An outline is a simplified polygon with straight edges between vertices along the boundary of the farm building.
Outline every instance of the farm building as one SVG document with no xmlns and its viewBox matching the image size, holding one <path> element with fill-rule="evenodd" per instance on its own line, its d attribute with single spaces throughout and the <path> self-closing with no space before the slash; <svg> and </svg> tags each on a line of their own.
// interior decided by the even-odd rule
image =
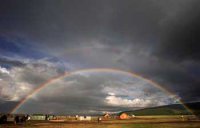
<svg viewBox="0 0 200 128">
<path fill-rule="evenodd" d="M 90 116 L 80 116 L 79 115 L 78 120 L 83 121 L 91 121 L 92 119 L 92 117 Z"/>
<path fill-rule="evenodd" d="M 55 117 L 52 115 L 48 115 L 38 114 L 34 114 L 30 116 L 30 120 L 49 120 Z"/>
<path fill-rule="evenodd" d="M 28 119 L 29 121 L 29 116 L 28 115 L 18 114 L 17 115 L 13 114 L 3 114 L 5 115 L 0 115 L 0 125 L 2 123 L 6 123 L 10 122 L 11 124 L 11 122 L 16 124 L 21 123 L 23 123 L 27 121 Z"/>
<path fill-rule="evenodd" d="M 57 120 L 66 120 L 67 118 L 67 116 L 56 116 L 52 119 Z"/>
<path fill-rule="evenodd" d="M 30 120 L 45 120 L 46 118 L 46 116 L 42 114 L 35 114 L 30 116 Z"/>
<path fill-rule="evenodd" d="M 110 118 L 110 114 L 107 113 L 103 115 L 103 118 L 106 119 Z"/>
<path fill-rule="evenodd" d="M 131 117 L 126 113 L 122 113 L 119 115 L 119 119 L 129 119 Z"/>
</svg>

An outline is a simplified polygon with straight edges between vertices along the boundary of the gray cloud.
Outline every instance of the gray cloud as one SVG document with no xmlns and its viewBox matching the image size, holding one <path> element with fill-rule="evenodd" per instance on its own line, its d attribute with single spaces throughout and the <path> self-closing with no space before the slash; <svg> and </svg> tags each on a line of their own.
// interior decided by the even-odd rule
<svg viewBox="0 0 200 128">
<path fill-rule="evenodd" d="M 0 84 L 0 95 L 2 99 L 2 100 L 15 101 L 19 101 L 36 88 L 36 87 L 45 82 L 49 79 L 53 77 L 57 76 L 61 73 L 57 71 L 59 70 L 58 69 L 56 63 L 52 63 L 48 61 L 44 60 L 20 60 L 22 61 L 16 60 L 9 60 L 11 61 L 6 60 L 6 64 L 12 64 L 12 66 L 8 68 L 0 67 L 0 79 L 1 77 Z M 16 65 L 16 61 L 17 62 L 21 64 L 22 62 L 23 66 Z"/>
<path fill-rule="evenodd" d="M 13 60 L 8 58 L 2 57 L 0 57 L 0 65 L 4 65 L 5 63 L 5 65 L 18 67 L 19 66 L 20 67 L 26 65 L 22 62 L 17 60 Z"/>
</svg>

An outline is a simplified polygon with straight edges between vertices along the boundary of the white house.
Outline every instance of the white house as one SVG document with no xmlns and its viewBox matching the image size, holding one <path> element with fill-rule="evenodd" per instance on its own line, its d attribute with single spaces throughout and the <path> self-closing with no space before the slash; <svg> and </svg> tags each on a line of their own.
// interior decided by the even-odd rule
<svg viewBox="0 0 200 128">
<path fill-rule="evenodd" d="M 80 116 L 79 115 L 78 120 L 83 121 L 91 121 L 92 117 L 90 116 Z"/>
</svg>

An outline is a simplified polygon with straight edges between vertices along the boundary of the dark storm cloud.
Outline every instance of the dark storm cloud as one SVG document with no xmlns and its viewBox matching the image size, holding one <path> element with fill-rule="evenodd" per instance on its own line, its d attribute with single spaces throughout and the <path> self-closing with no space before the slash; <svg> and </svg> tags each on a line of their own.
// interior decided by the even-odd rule
<svg viewBox="0 0 200 128">
<path fill-rule="evenodd" d="M 1 26 L 2 32 L 10 34 L 10 36 L 21 36 L 37 43 L 45 47 L 47 43 L 49 47 L 50 46 L 54 46 L 56 48 L 60 49 L 64 48 L 69 45 L 75 45 L 91 41 L 93 39 L 101 40 L 101 42 L 106 43 L 118 44 L 130 42 L 139 43 L 147 43 L 151 40 L 155 41 L 155 34 L 159 32 L 157 32 L 159 26 L 158 23 L 162 16 L 162 12 L 155 2 L 149 1 L 127 1 L 123 2 L 119 1 L 95 1 L 89 0 L 87 1 L 31 1 L 33 2 L 20 1 L 11 3 L 6 1 L 5 4 L 6 5 L 2 4 L 1 12 L 3 13 L 1 21 Z M 64 47 L 59 47 L 61 45 Z M 59 45 L 55 45 L 58 43 Z"/>
<path fill-rule="evenodd" d="M 9 39 L 18 44 L 22 44 L 21 39 L 23 40 L 23 44 L 32 44 L 25 47 L 18 47 L 19 51 L 24 51 L 19 56 L 27 53 L 31 54 L 27 58 L 34 55 L 39 56 L 41 51 L 53 56 L 66 60 L 73 69 L 102 67 L 123 69 L 129 71 L 133 71 L 157 82 L 164 87 L 173 91 L 186 101 L 190 101 L 199 100 L 200 97 L 198 93 L 200 90 L 199 86 L 200 65 L 199 58 L 200 54 L 199 50 L 200 32 L 200 2 L 197 0 L 167 0 L 169 1 L 161 0 L 129 0 L 87 0 L 83 1 L 79 0 L 68 1 L 64 0 L 54 0 L 29 1 L 25 0 L 11 1 L 7 0 L 5 1 L 0 1 L 0 30 L 1 28 L 0 37 Z M 27 71 L 22 76 L 27 81 L 33 84 L 38 83 L 42 77 L 38 79 L 37 74 L 26 75 L 31 73 Z M 4 45 L 0 52 L 5 53 L 8 51 L 15 55 L 18 51 L 13 50 L 12 45 Z M 33 44 L 38 49 L 27 52 Z M 9 61 L 0 59 L 0 64 L 5 63 L 12 63 Z M 12 62 L 13 65 L 21 65 L 17 62 Z M 54 63 L 60 60 L 53 60 Z"/>
<path fill-rule="evenodd" d="M 158 55 L 161 55 L 162 57 L 166 57 L 169 59 L 173 59 L 177 61 L 183 61 L 186 59 L 194 59 L 198 61 L 200 57 L 200 51 L 199 53 L 200 43 L 199 45 L 200 37 L 200 7 L 199 9 L 200 2 L 198 1 L 193 1 L 190 6 L 186 6 L 186 8 L 185 9 L 181 9 L 181 11 L 176 13 L 173 19 L 166 19 L 165 23 L 163 26 L 162 31 L 161 42 L 162 42 L 158 51 Z"/>
<path fill-rule="evenodd" d="M 198 99 L 199 85 L 199 81 L 197 77 L 199 74 L 200 65 L 199 61 L 200 55 L 199 49 L 200 47 L 199 43 L 200 39 L 200 11 L 200 1 L 177 1 L 171 3 L 175 11 L 171 10 L 167 10 L 169 14 L 163 22 L 163 25 L 161 29 L 160 43 L 157 48 L 154 52 L 154 55 L 158 57 L 166 60 L 170 62 L 175 65 L 170 67 L 174 67 L 176 68 L 170 71 L 168 66 L 168 68 L 164 67 L 167 71 L 162 73 L 158 73 L 160 77 L 165 79 L 165 83 L 166 83 L 186 101 L 194 100 Z M 157 72 L 163 72 L 161 70 Z"/>
<path fill-rule="evenodd" d="M 161 44 L 165 43 L 175 45 L 180 43 L 175 44 L 171 42 L 183 42 L 177 39 L 183 34 L 187 34 L 188 39 L 192 34 L 196 40 L 198 33 L 198 1 L 157 1 L 153 0 L 147 1 L 126 1 L 122 2 L 117 0 L 111 1 L 94 1 L 90 0 L 84 1 L 65 1 L 61 0 L 57 1 L 33 1 L 29 2 L 20 0 L 14 2 L 4 1 L 1 5 L 1 22 L 2 33 L 20 36 L 27 38 L 36 43 L 42 44 L 59 48 L 61 44 L 65 48 L 66 45 L 75 45 L 89 41 L 93 38 L 101 40 L 104 43 L 112 43 L 116 44 L 129 43 L 133 46 L 137 44 L 146 47 L 159 43 L 160 33 L 164 36 L 161 40 Z M 176 15 L 174 17 L 170 16 L 172 12 Z M 184 51 L 184 49 L 180 49 L 180 51 Z M 178 48 L 178 44 L 175 48 Z M 142 45 L 143 42 L 145 46 Z M 178 51 L 178 49 L 173 51 Z"/>
</svg>

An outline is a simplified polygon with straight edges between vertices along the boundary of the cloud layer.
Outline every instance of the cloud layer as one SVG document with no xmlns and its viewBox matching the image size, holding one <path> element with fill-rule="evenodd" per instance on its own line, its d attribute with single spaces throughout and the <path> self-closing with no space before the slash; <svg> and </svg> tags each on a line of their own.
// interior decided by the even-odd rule
<svg viewBox="0 0 200 128">
<path fill-rule="evenodd" d="M 3 67 L 0 67 L 0 78 L 1 76 L 0 84 L 0 88 L 1 100 L 14 101 L 19 101 L 27 95 L 32 91 L 39 85 L 51 78 L 60 74 L 59 70 L 58 69 L 60 68 L 56 68 L 56 64 L 55 63 L 51 63 L 47 61 L 43 60 L 24 60 L 23 66 L 11 66 L 13 67 L 7 69 Z M 5 59 L 7 60 L 6 62 L 7 64 L 11 63 L 12 64 L 14 60 Z"/>
<path fill-rule="evenodd" d="M 18 101 L 28 94 L 32 90 L 48 79 L 64 72 L 88 68 L 114 68 L 137 73 L 156 82 L 172 92 L 178 95 L 182 101 L 187 102 L 200 101 L 199 90 L 200 63 L 199 60 L 200 55 L 199 48 L 200 34 L 199 30 L 200 24 L 200 4 L 199 0 L 167 0 L 147 0 L 149 1 L 142 0 L 138 1 L 120 0 L 89 0 L 85 1 L 77 0 L 71 1 L 61 0 L 57 1 L 51 0 L 29 1 L 23 0 L 13 1 L 8 0 L 0 2 L 0 16 L 1 14 L 0 24 L 0 98 L 2 102 L 9 101 Z M 103 89 L 107 89 L 107 93 L 103 95 L 106 100 L 114 104 L 118 101 L 124 102 L 136 103 L 142 100 L 145 104 L 149 104 L 148 99 L 144 98 L 125 99 L 118 96 L 118 92 L 112 92 L 112 88 L 109 86 Z M 101 86 L 95 86 L 94 90 L 102 90 Z M 125 91 L 128 87 L 124 87 L 124 93 L 131 95 L 129 91 Z M 152 93 L 157 92 L 153 89 L 146 89 Z M 108 95 L 109 92 L 117 94 L 115 95 Z M 124 84 L 119 81 L 114 84 Z M 91 82 L 91 85 L 99 84 Z M 115 105 L 116 109 L 120 107 Z M 82 84 L 81 87 L 86 87 Z M 73 92 L 76 93 L 76 88 Z M 141 90 L 138 92 L 145 92 Z M 84 93 L 78 91 L 77 93 Z"/>
<path fill-rule="evenodd" d="M 138 78 L 127 75 L 117 72 L 99 72 L 98 71 L 75 73 L 62 79 L 50 83 L 44 88 L 38 92 L 37 92 L 23 104 L 18 108 L 16 112 L 21 113 L 37 113 L 72 114 L 93 114 L 106 112 L 115 112 L 124 110 L 141 108 L 146 107 L 150 107 L 164 105 L 168 104 L 177 103 L 179 99 L 177 99 L 171 95 L 165 93 L 154 86 Z M 34 110 L 32 107 L 29 106 L 34 106 Z"/>
</svg>

